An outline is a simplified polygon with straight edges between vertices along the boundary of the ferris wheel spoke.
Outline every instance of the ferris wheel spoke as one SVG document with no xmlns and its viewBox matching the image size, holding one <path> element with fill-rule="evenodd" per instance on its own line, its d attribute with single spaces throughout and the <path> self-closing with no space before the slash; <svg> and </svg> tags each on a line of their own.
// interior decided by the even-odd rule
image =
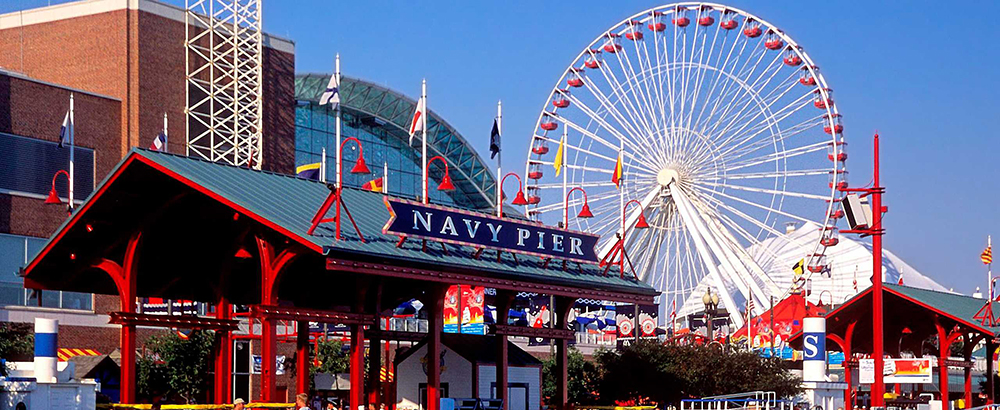
<svg viewBox="0 0 1000 410">
<path fill-rule="evenodd" d="M 551 117 L 563 123 L 564 125 L 573 129 L 617 153 L 620 147 L 611 144 L 611 142 L 568 119 L 561 116 L 553 116 Z M 631 151 L 625 150 L 622 155 L 638 164 L 644 165 L 646 170 L 651 172 L 653 166 L 648 159 L 644 160 L 638 157 Z M 577 151 L 584 152 L 591 156 L 603 159 L 612 163 L 617 163 L 617 157 L 613 158 L 595 153 L 585 149 L 574 146 Z M 627 139 L 621 141 L 637 152 L 642 152 L 642 148 Z M 566 146 L 573 146 L 567 143 Z"/>
<path fill-rule="evenodd" d="M 629 142 L 630 148 L 634 148 L 634 146 L 630 139 L 616 129 L 610 124 L 605 121 L 603 117 L 599 115 L 591 108 L 575 97 L 571 95 L 567 98 L 574 104 L 600 126 L 610 133 L 616 138 L 620 140 Z M 617 151 L 619 147 L 606 140 L 601 139 L 602 144 Z M 648 139 L 644 139 L 645 142 L 649 144 L 654 144 L 654 141 Z M 565 121 L 569 121 L 563 117 L 559 117 Z M 588 131 L 592 134 L 596 135 L 596 133 Z M 582 126 L 576 125 L 577 129 Z"/>
<path fill-rule="evenodd" d="M 790 126 L 786 126 L 777 136 L 772 134 L 760 139 L 749 145 L 740 145 L 732 147 L 725 154 L 731 154 L 737 159 L 748 154 L 756 151 L 763 147 L 773 146 L 773 144 L 782 143 L 787 140 L 804 132 L 814 129 L 823 123 L 823 116 L 817 116 L 812 118 L 808 118 L 800 122 Z M 768 129 L 766 128 L 761 128 L 748 136 L 747 138 L 755 137 Z"/>
<path fill-rule="evenodd" d="M 753 81 L 748 84 L 742 83 L 722 112 L 720 116 L 720 121 L 713 126 L 709 133 L 714 134 L 725 118 L 732 118 L 719 134 L 723 133 L 742 117 L 742 113 L 756 101 L 759 101 L 759 92 L 770 80 L 760 83 L 760 81 L 767 72 L 773 71 L 772 78 L 774 74 L 780 72 L 781 67 L 780 63 L 774 64 L 781 59 L 775 58 L 771 63 L 764 68 L 759 76 Z M 737 113 L 731 112 L 734 106 L 739 106 Z M 744 100 L 741 105 L 737 104 L 740 100 Z"/>
<path fill-rule="evenodd" d="M 601 107 L 617 121 L 626 133 L 633 135 L 646 135 L 640 130 L 640 126 L 630 111 L 623 104 L 621 108 L 626 110 L 626 114 L 623 114 L 605 93 L 601 90 L 591 81 L 584 81 L 583 84 L 586 90 L 589 91 L 592 97 L 597 100 Z M 608 77 L 604 73 L 606 64 L 601 64 L 599 69 L 606 78 Z M 603 118 L 595 112 L 589 116 L 592 118 Z M 580 103 L 578 98 L 575 102 Z"/>
<path fill-rule="evenodd" d="M 647 122 L 637 106 L 638 105 L 637 94 L 633 91 L 630 96 L 627 90 L 619 80 L 611 68 L 609 64 L 601 64 L 598 69 L 612 91 L 612 95 L 617 97 L 623 108 L 629 116 L 637 129 L 641 129 L 648 133 L 652 132 L 651 125 Z M 626 72 L 619 56 L 617 59 L 622 68 L 623 74 Z M 601 93 L 603 97 L 606 94 Z"/>
<path fill-rule="evenodd" d="M 759 240 L 742 226 L 727 215 L 721 212 L 716 214 L 729 228 L 738 233 L 746 240 L 748 244 L 755 245 L 760 248 L 772 259 L 777 259 L 778 255 L 773 252 L 770 248 L 762 245 Z M 728 211 L 729 207 L 722 203 L 718 199 L 711 197 L 705 197 L 705 198 Z"/>
<path fill-rule="evenodd" d="M 750 167 L 770 162 L 774 162 L 786 160 L 790 158 L 796 157 L 814 152 L 825 150 L 828 145 L 827 141 L 816 143 L 765 155 L 730 163 L 728 168 L 722 171 L 727 172 Z"/>
<path fill-rule="evenodd" d="M 589 149 L 574 145 L 568 141 L 563 147 L 568 150 L 572 150 L 578 154 L 585 154 L 589 157 L 592 157 L 600 159 L 613 163 L 617 161 L 617 159 L 594 152 Z M 550 138 L 546 136 L 535 136 L 536 139 L 546 141 L 558 145 L 560 140 Z M 602 142 L 601 138 L 595 134 L 583 131 L 580 131 L 595 141 Z M 531 160 L 534 162 L 550 165 L 554 164 L 554 158 L 553 161 Z M 577 125 L 573 124 L 572 128 L 578 130 L 582 129 Z M 566 124 L 570 122 L 559 117 L 558 119 Z M 602 145 L 606 145 L 603 142 Z"/>
<path fill-rule="evenodd" d="M 621 53 L 618 58 L 621 65 L 622 55 L 624 55 L 625 62 L 628 66 L 628 71 L 625 76 L 630 83 L 630 87 L 638 93 L 637 99 L 641 98 L 642 105 L 645 109 L 646 119 L 649 124 L 654 124 L 657 118 L 653 106 L 654 108 L 649 92 L 649 87 L 640 85 L 640 78 L 643 79 L 643 84 L 649 75 L 643 67 L 641 57 L 639 50 L 638 43 L 644 41 L 640 39 L 632 41 L 636 55 L 636 59 L 640 69 L 636 71 L 633 66 L 629 53 L 625 52 Z M 651 125 L 651 129 L 658 128 Z"/>
<path fill-rule="evenodd" d="M 770 105 L 761 106 L 759 112 L 744 123 L 740 128 L 731 132 L 723 131 L 731 135 L 725 142 L 719 145 L 727 145 L 734 138 L 740 134 L 749 127 L 752 130 L 756 129 L 757 131 L 750 134 L 738 143 L 728 149 L 732 150 L 749 141 L 767 129 L 771 128 L 809 104 L 809 94 L 805 94 L 776 111 L 770 111 Z M 759 121 L 753 121 L 762 115 L 766 116 Z"/>
<path fill-rule="evenodd" d="M 765 188 L 751 187 L 744 186 L 727 183 L 709 182 L 704 180 L 703 185 L 728 189 L 732 189 L 750 192 L 770 194 L 775 195 L 799 197 L 799 198 L 812 199 L 823 201 L 828 200 L 829 196 L 790 191 L 783 191 Z"/>
<path fill-rule="evenodd" d="M 770 172 L 748 173 L 727 174 L 719 176 L 706 177 L 702 179 L 708 181 L 727 180 L 750 179 L 772 179 L 807 176 L 828 175 L 831 169 L 810 169 L 808 170 L 790 170 Z"/>
<path fill-rule="evenodd" d="M 694 122 L 694 129 L 704 129 L 702 121 L 706 110 L 709 105 L 713 105 L 713 110 L 709 113 L 709 119 L 714 113 L 720 99 L 718 97 L 708 98 L 717 95 L 716 91 L 721 79 L 724 78 L 723 72 L 736 47 L 738 41 L 734 40 L 730 46 L 725 60 L 722 59 L 722 55 L 726 47 L 726 39 L 730 36 L 724 36 L 722 44 L 718 47 L 719 52 L 714 66 L 718 67 L 714 72 L 711 88 L 708 92 L 704 105 L 702 104 L 697 118 Z M 727 85 L 733 82 L 731 80 L 725 82 Z"/>
<path fill-rule="evenodd" d="M 754 120 L 765 113 L 769 113 L 764 119 L 771 119 L 785 112 L 789 107 L 793 107 L 802 102 L 803 98 L 808 97 L 811 93 L 804 94 L 804 96 L 794 100 L 778 111 L 774 111 L 770 108 L 794 88 L 794 82 L 791 87 L 786 87 L 784 91 L 778 95 L 767 98 L 748 98 L 746 102 L 733 114 L 731 119 L 722 130 L 717 130 L 718 123 L 713 128 L 712 133 L 721 137 L 729 134 L 729 137 L 718 145 L 725 146 L 733 138 L 739 135 L 740 131 L 747 127 L 755 124 L 768 126 L 781 121 L 765 121 L 755 122 Z M 737 128 L 733 129 L 736 124 L 742 124 Z M 747 117 L 752 114 L 754 117 Z"/>
</svg>

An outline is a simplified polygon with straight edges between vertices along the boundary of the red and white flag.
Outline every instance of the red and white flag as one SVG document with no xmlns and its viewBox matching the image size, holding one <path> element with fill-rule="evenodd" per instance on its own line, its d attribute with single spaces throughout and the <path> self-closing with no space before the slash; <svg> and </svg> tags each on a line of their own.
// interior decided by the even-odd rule
<svg viewBox="0 0 1000 410">
<path fill-rule="evenodd" d="M 412 145 L 412 141 L 416 134 L 424 130 L 424 125 L 426 113 L 426 105 L 425 100 L 422 96 L 418 102 L 414 113 L 412 119 L 409 131 L 409 144 Z"/>
</svg>

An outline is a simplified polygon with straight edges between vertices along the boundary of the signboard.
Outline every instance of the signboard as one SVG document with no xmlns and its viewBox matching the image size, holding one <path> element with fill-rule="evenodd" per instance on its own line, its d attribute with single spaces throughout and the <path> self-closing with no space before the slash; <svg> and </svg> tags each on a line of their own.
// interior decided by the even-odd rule
<svg viewBox="0 0 1000 410">
<path fill-rule="evenodd" d="M 930 358 L 906 359 L 884 359 L 883 376 L 884 383 L 933 383 L 932 370 L 932 364 Z M 860 384 L 870 384 L 875 382 L 875 370 L 874 359 L 859 359 Z"/>
<path fill-rule="evenodd" d="M 808 361 L 826 361 L 825 352 L 825 333 L 804 333 L 803 340 L 803 360 Z"/>
<path fill-rule="evenodd" d="M 534 222 L 504 218 L 478 213 L 431 205 L 386 196 L 385 202 L 391 216 L 383 229 L 383 233 L 481 248 L 491 248 L 511 252 L 588 263 L 598 263 L 598 258 L 595 249 L 599 236 L 590 234 L 546 226 Z"/>
</svg>

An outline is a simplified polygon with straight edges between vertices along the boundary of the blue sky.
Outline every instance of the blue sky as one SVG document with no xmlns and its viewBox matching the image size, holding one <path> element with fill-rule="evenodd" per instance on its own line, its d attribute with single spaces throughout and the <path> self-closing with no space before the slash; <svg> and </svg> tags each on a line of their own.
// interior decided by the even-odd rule
<svg viewBox="0 0 1000 410">
<path fill-rule="evenodd" d="M 854 183 L 867 181 L 871 172 L 871 134 L 877 129 L 882 137 L 882 180 L 887 189 L 886 247 L 941 284 L 967 294 L 986 283 L 984 266 L 977 260 L 989 233 L 1000 235 L 1000 212 L 995 212 L 999 189 L 997 153 L 1000 149 L 1000 82 L 996 74 L 1000 65 L 1000 32 L 994 26 L 1000 7 L 998 2 L 966 2 L 961 9 L 927 1 L 887 2 L 756 2 L 735 0 L 728 2 L 775 24 L 801 44 L 823 70 L 843 116 L 851 156 L 848 165 Z M 334 53 L 341 53 L 344 73 L 382 84 L 412 96 L 419 95 L 421 78 L 428 81 L 430 107 L 457 128 L 487 158 L 488 136 L 497 100 L 504 100 L 504 168 L 523 171 L 528 142 L 540 109 L 555 81 L 577 53 L 596 36 L 629 15 L 662 3 L 646 1 L 502 2 L 264 1 L 265 31 L 295 40 L 297 72 L 331 72 Z M 0 3 L 0 13 L 48 4 L 46 0 L 7 0 Z"/>
</svg>

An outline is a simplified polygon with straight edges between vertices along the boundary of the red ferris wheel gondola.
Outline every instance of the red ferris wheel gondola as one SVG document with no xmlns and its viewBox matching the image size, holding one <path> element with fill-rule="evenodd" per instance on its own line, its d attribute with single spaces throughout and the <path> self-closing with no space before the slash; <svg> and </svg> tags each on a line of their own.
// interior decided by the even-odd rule
<svg viewBox="0 0 1000 410">
<path fill-rule="evenodd" d="M 603 51 L 610 53 L 616 53 L 622 49 L 620 42 L 620 36 L 616 33 L 607 33 L 606 36 L 607 39 L 603 47 Z"/>
<path fill-rule="evenodd" d="M 643 34 L 641 30 L 642 26 L 641 21 L 637 20 L 631 20 L 629 23 L 629 30 L 625 33 L 625 37 L 630 40 L 634 41 L 643 39 Z"/>
<path fill-rule="evenodd" d="M 813 66 L 811 71 L 809 66 L 805 66 L 807 67 L 803 67 L 799 77 L 799 83 L 806 86 L 817 86 L 817 81 L 812 71 L 818 71 L 818 67 Z"/>
<path fill-rule="evenodd" d="M 567 79 L 567 85 L 574 88 L 583 86 L 583 69 L 575 67 L 571 67 L 569 71 L 570 71 Z"/>
<path fill-rule="evenodd" d="M 666 28 L 666 24 L 662 22 L 662 17 L 663 13 L 658 11 L 654 11 L 650 13 L 651 18 L 648 24 L 648 28 L 652 31 L 657 32 L 663 32 Z"/>
<path fill-rule="evenodd" d="M 686 15 L 686 9 L 681 7 L 677 7 L 673 18 L 672 23 L 677 26 L 682 28 L 688 26 L 690 23 L 690 19 Z"/>
<path fill-rule="evenodd" d="M 765 40 L 764 44 L 766 49 L 773 50 L 779 50 L 784 46 L 784 42 L 777 33 L 772 30 L 768 30 Z"/>
<path fill-rule="evenodd" d="M 744 35 L 749 38 L 756 38 L 761 36 L 763 32 L 759 22 L 752 19 L 747 19 L 745 25 L 743 32 Z"/>
</svg>

